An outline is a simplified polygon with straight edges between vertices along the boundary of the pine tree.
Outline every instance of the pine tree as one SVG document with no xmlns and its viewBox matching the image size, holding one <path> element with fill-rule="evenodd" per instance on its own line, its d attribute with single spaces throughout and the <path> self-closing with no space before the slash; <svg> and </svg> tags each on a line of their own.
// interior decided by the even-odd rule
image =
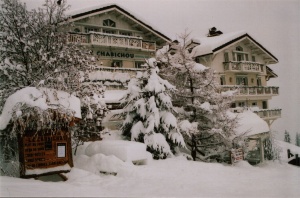
<svg viewBox="0 0 300 198">
<path fill-rule="evenodd" d="M 284 139 L 285 142 L 291 143 L 290 135 L 288 131 L 285 130 L 285 134 Z"/>
<path fill-rule="evenodd" d="M 296 139 L 295 143 L 296 141 L 296 146 L 299 146 L 300 148 L 300 134 L 298 133 L 296 133 Z"/>
<path fill-rule="evenodd" d="M 191 122 L 193 126 L 197 125 L 197 129 L 189 130 L 187 132 L 186 140 L 191 147 L 197 147 L 198 156 L 201 160 L 206 161 L 220 157 L 224 151 L 228 151 L 233 146 L 233 139 L 238 137 L 235 133 L 235 128 L 237 125 L 237 120 L 235 116 L 230 116 L 228 110 L 233 99 L 234 95 L 234 91 L 222 92 L 220 87 L 216 80 L 216 75 L 212 69 L 196 63 L 191 53 L 187 48 L 187 44 L 188 34 L 184 34 L 180 36 L 180 42 L 175 42 L 158 51 L 156 57 L 161 65 L 161 76 L 176 85 L 177 90 L 174 97 L 177 105 L 182 107 L 183 109 L 180 120 Z"/>
<path fill-rule="evenodd" d="M 122 127 L 123 135 L 127 137 L 131 140 L 145 143 L 147 146 L 147 150 L 152 153 L 154 159 L 163 159 L 175 152 L 175 147 L 178 146 L 184 147 L 185 145 L 183 138 L 177 126 L 177 120 L 173 113 L 173 108 L 169 92 L 175 89 L 168 81 L 161 79 L 158 75 L 159 71 L 153 58 L 148 60 L 149 68 L 144 72 L 139 72 L 135 78 L 131 79 L 128 85 L 128 90 L 123 102 L 124 106 L 124 110 L 123 115 L 126 117 Z"/>
</svg>

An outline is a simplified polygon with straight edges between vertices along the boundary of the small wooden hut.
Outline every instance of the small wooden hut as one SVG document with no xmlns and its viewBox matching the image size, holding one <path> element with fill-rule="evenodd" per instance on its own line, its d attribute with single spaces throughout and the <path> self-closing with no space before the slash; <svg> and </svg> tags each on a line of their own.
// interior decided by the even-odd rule
<svg viewBox="0 0 300 198">
<path fill-rule="evenodd" d="M 11 125 L 11 132 L 17 136 L 18 144 L 18 149 L 20 176 L 24 178 L 35 177 L 43 175 L 66 172 L 70 171 L 71 167 L 73 167 L 71 135 L 70 127 L 81 118 L 80 107 L 80 100 L 77 98 L 65 92 L 48 89 L 42 89 L 38 90 L 32 87 L 25 88 L 17 92 L 8 98 L 7 103 L 15 102 L 12 109 L 11 117 L 8 125 Z M 5 112 L 5 108 L 2 117 Z"/>
</svg>

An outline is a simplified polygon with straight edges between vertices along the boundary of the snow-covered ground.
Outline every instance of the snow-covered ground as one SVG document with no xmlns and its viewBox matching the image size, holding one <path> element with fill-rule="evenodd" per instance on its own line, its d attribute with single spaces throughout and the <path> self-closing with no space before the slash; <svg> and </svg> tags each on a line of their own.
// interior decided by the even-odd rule
<svg viewBox="0 0 300 198">
<path fill-rule="evenodd" d="M 188 161 L 183 157 L 176 157 L 165 160 L 152 161 L 146 165 L 135 166 L 127 162 L 119 164 L 116 176 L 101 174 L 97 174 L 77 168 L 73 168 L 67 175 L 69 179 L 65 182 L 47 182 L 31 179 L 22 179 L 6 177 L 0 177 L 1 196 L 10 197 L 14 197 L 18 196 L 25 197 L 43 197 L 47 196 L 54 197 L 142 197 L 152 197 L 299 197 L 300 175 L 300 167 L 293 166 L 283 162 L 267 162 L 259 166 L 252 166 L 244 161 L 240 162 L 234 166 L 214 163 L 208 163 Z M 282 155 L 285 155 L 287 148 L 293 147 L 294 152 L 299 152 L 300 148 L 279 141 L 279 145 L 282 146 Z"/>
</svg>

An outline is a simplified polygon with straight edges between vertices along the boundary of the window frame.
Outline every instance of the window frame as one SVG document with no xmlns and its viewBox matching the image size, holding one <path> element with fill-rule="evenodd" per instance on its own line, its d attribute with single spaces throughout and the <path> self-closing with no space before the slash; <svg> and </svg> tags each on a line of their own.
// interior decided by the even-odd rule
<svg viewBox="0 0 300 198">
<path fill-rule="evenodd" d="M 123 61 L 121 60 L 113 60 L 111 64 L 111 67 L 118 68 L 122 68 L 123 66 Z"/>
<path fill-rule="evenodd" d="M 110 19 L 107 19 L 103 20 L 103 21 L 102 25 L 106 27 L 116 27 L 116 22 Z"/>
</svg>

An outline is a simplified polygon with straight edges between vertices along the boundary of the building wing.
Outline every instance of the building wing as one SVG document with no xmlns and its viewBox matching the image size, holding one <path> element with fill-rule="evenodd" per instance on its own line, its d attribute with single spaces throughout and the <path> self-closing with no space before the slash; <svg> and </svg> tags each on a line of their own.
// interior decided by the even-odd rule
<svg viewBox="0 0 300 198">
<path fill-rule="evenodd" d="M 98 7 L 89 8 L 76 11 L 69 13 L 71 16 L 72 21 L 77 22 L 83 21 L 86 23 L 88 19 L 94 17 L 98 17 L 102 15 L 112 14 L 116 16 L 117 19 L 127 23 L 130 27 L 130 29 L 134 29 L 143 33 L 143 35 L 156 40 L 157 45 L 163 45 L 167 42 L 171 42 L 170 38 L 163 34 L 155 28 L 154 28 L 147 23 L 143 22 L 140 18 L 142 17 L 137 17 L 132 14 L 119 6 L 115 4 L 110 4 L 112 5 L 109 5 Z M 129 28 L 124 27 L 124 30 Z M 103 24 L 99 24 L 100 27 Z M 111 24 L 106 24 L 109 25 Z"/>
<path fill-rule="evenodd" d="M 216 54 L 226 48 L 236 44 L 237 43 L 242 42 L 250 48 L 251 48 L 252 52 L 254 52 L 257 54 L 262 54 L 264 58 L 264 60 L 270 64 L 273 64 L 278 63 L 278 59 L 264 47 L 258 42 L 255 40 L 248 34 L 244 31 L 237 31 L 239 32 L 234 32 L 220 35 L 212 37 L 205 37 L 197 39 L 192 39 L 190 42 L 191 47 L 193 44 L 193 40 L 195 40 L 200 44 L 195 47 L 194 47 L 192 52 L 195 58 L 196 57 L 205 56 L 211 54 Z"/>
</svg>

